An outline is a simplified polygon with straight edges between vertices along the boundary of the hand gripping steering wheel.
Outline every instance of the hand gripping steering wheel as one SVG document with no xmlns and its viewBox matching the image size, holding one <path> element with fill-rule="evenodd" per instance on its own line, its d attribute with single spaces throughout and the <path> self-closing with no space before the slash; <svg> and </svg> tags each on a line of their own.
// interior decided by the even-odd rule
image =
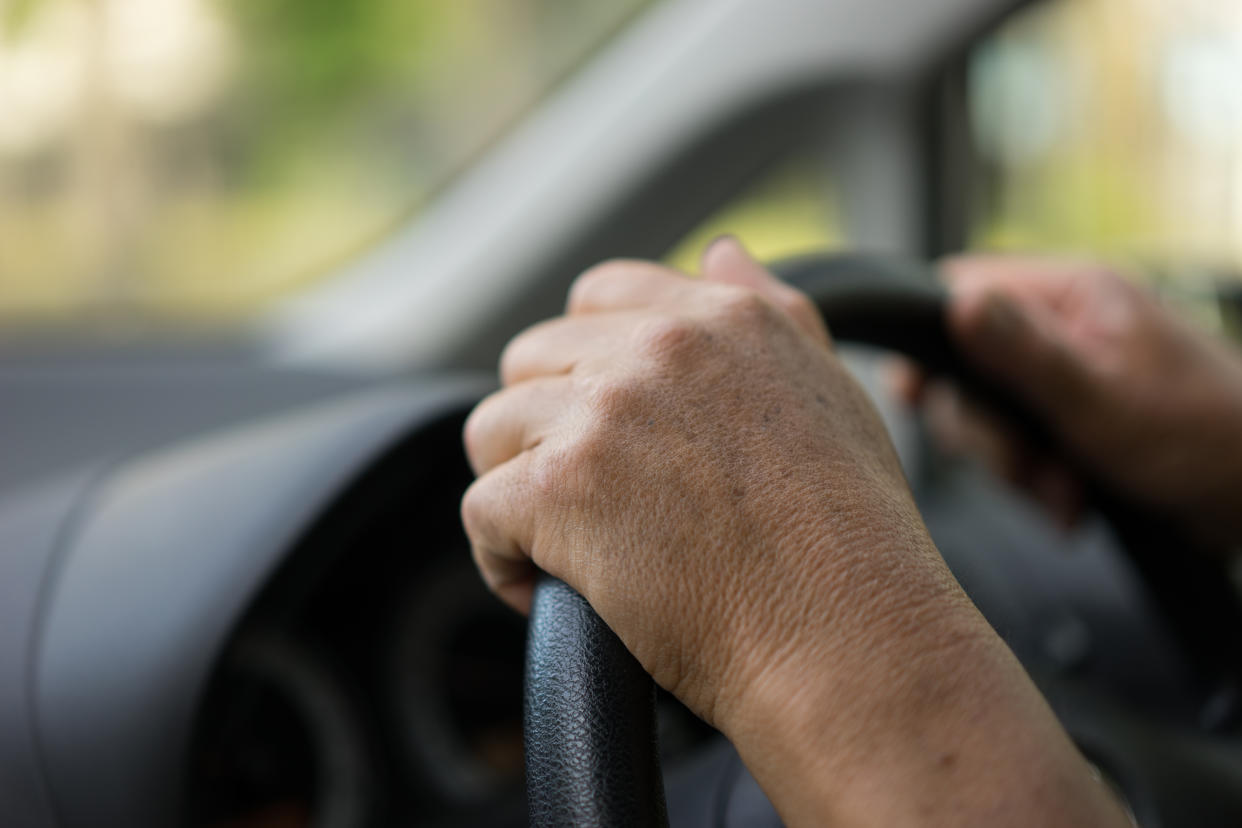
<svg viewBox="0 0 1242 828">
<path fill-rule="evenodd" d="M 953 344 L 944 325 L 946 296 L 929 267 L 868 256 L 818 255 L 780 262 L 772 270 L 808 295 L 819 308 L 835 340 L 867 344 L 905 354 L 931 374 L 948 376 L 1023 429 L 1028 438 L 1057 451 L 1083 475 L 1092 504 L 1109 522 L 1181 648 L 1194 665 L 1205 694 L 1242 677 L 1242 658 L 1237 647 L 1219 647 L 1221 631 L 1242 631 L 1242 613 L 1222 567 L 1203 556 L 1177 553 L 1190 546 L 1171 524 L 1116 495 L 1089 474 L 1055 440 L 1037 416 L 1000 387 L 979 377 Z M 528 807 L 531 826 L 658 826 L 667 824 L 655 729 L 654 684 L 626 648 L 583 598 L 562 582 L 544 576 L 535 588 L 528 635 L 525 716 Z"/>
</svg>

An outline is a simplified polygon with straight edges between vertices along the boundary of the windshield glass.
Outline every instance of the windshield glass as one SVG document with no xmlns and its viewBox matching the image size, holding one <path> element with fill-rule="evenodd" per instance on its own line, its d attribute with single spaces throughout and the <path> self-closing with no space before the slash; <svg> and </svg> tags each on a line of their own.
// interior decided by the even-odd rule
<svg viewBox="0 0 1242 828">
<path fill-rule="evenodd" d="M 154 320 L 210 324 L 246 314 L 324 274 L 410 217 L 457 171 L 650 0 L 356 0 L 11 0 L 0 5 L 0 313 L 7 327 L 96 320 Z"/>
<path fill-rule="evenodd" d="M 993 249 L 1053 251 L 1111 258 L 1138 271 L 1177 269 L 1164 275 L 1186 286 L 1227 279 L 1236 283 L 1242 268 L 1242 5 L 1233 0 L 1183 0 L 1177 3 L 1124 0 L 1061 0 L 1031 5 L 984 42 L 971 55 L 969 83 L 974 136 L 983 162 L 980 210 L 973 229 L 973 245 Z"/>
</svg>

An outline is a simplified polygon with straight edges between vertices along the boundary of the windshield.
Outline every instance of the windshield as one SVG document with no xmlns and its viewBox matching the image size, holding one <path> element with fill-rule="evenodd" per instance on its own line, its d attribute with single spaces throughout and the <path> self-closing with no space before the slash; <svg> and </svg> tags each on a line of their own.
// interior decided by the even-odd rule
<svg viewBox="0 0 1242 828">
<path fill-rule="evenodd" d="M 1124 0 L 1059 0 L 1030 6 L 978 46 L 971 55 L 969 79 L 974 136 L 986 168 L 972 243 L 990 249 L 1059 251 L 1110 257 L 1137 267 L 1166 264 L 1212 268 L 1216 277 L 1242 271 L 1242 6 L 1234 0 L 1183 0 L 1177 3 Z"/>
<path fill-rule="evenodd" d="M 412 216 L 457 171 L 650 0 L 358 0 L 11 0 L 0 5 L 0 313 L 7 327 L 101 320 L 215 323 L 245 315 L 325 274 Z"/>
</svg>

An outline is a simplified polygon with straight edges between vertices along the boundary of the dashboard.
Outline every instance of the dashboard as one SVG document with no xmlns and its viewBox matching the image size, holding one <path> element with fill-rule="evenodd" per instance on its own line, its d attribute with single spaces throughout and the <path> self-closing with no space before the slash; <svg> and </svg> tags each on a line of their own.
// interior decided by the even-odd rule
<svg viewBox="0 0 1242 828">
<path fill-rule="evenodd" d="M 0 539 L 6 555 L 0 607 L 0 811 L 7 824 L 26 826 L 262 826 L 525 825 L 522 736 L 525 621 L 489 595 L 474 569 L 458 515 L 461 495 L 471 478 L 459 437 L 465 414 L 490 387 L 490 379 L 466 376 L 354 385 L 276 374 L 231 381 L 232 416 L 194 399 L 160 370 L 159 390 L 134 389 L 132 417 L 107 417 L 108 424 L 159 421 L 145 445 L 113 433 L 102 438 L 114 451 L 94 454 L 30 487 L 0 491 Z M 662 744 L 672 765 L 713 733 L 668 696 L 660 699 Z M 173 428 L 179 398 L 187 418 Z M 25 462 L 38 462 L 33 442 Z"/>
<path fill-rule="evenodd" d="M 163 391 L 131 394 L 139 413 L 109 423 L 158 419 L 168 429 L 144 446 L 105 434 L 121 451 L 93 455 L 30 486 L 0 491 L 0 811 L 7 824 L 37 828 L 150 825 L 265 826 L 525 825 L 521 721 L 525 622 L 490 596 L 476 576 L 459 523 L 457 504 L 471 477 L 459 440 L 463 416 L 491 386 L 490 378 L 459 376 L 352 385 L 273 374 L 232 382 L 228 416 L 176 385 L 177 372 L 160 372 Z M 1236 699 L 1205 711 L 1178 652 L 1113 544 L 1099 527 L 1066 539 L 967 469 L 942 468 L 912 484 L 930 531 L 961 583 L 1026 666 L 1082 749 L 1131 801 L 1143 824 L 1236 824 L 1242 799 L 1221 794 L 1241 790 Z M 657 705 L 670 815 L 675 826 L 775 825 L 775 814 L 727 744 L 667 695 Z M 154 398 L 181 402 L 186 418 L 174 432 L 169 411 L 151 405 Z M 209 401 L 224 383 L 189 382 Z M 1187 810 L 1187 803 L 1206 803 L 1214 812 Z M 1185 812 L 1189 823 L 1155 817 Z"/>
<path fill-rule="evenodd" d="M 522 763 L 521 700 L 525 626 L 523 620 L 492 598 L 476 575 L 457 518 L 459 497 L 470 479 L 460 448 L 460 413 L 435 420 L 392 449 L 315 524 L 262 591 L 229 641 L 198 718 L 191 759 L 189 799 L 195 825 L 272 824 L 286 825 L 459 824 L 518 824 L 525 817 L 521 795 Z"/>
<path fill-rule="evenodd" d="M 191 825 L 216 826 L 525 825 L 525 819 L 522 702 L 526 623 L 487 591 L 475 570 L 458 517 L 460 498 L 472 478 L 459 439 L 465 411 L 453 407 L 386 451 L 314 524 L 267 583 L 230 637 L 197 716 L 189 760 L 187 801 Z M 665 759 L 673 764 L 712 737 L 712 731 L 667 695 L 658 703 Z"/>
</svg>

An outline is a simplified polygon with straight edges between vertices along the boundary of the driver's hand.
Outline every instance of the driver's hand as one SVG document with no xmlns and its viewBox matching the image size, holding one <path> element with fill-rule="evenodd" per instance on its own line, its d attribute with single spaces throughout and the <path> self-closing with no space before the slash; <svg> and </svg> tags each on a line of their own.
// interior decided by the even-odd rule
<svg viewBox="0 0 1242 828">
<path fill-rule="evenodd" d="M 1056 825 L 1089 812 L 1094 825 L 1107 810 L 1081 762 L 1015 661 L 965 597 L 927 535 L 890 442 L 870 402 L 833 353 L 822 323 L 806 298 L 777 282 L 730 238 L 707 251 L 702 282 L 649 263 L 617 261 L 590 270 L 572 288 L 566 315 L 535 326 L 512 341 L 501 358 L 502 389 L 481 403 L 466 423 L 465 444 L 479 478 L 466 494 L 461 509 L 476 561 L 491 589 L 520 611 L 528 608 L 536 567 L 568 582 L 586 598 L 657 681 L 730 737 L 788 822 L 808 824 L 934 824 L 960 818 L 972 792 L 995 823 L 1020 824 L 1043 796 L 1058 799 Z M 1007 769 L 1018 791 L 996 780 Z M 995 819 L 1001 806 L 1016 819 Z"/>
<path fill-rule="evenodd" d="M 943 268 L 951 290 L 949 325 L 961 347 L 984 370 L 1035 406 L 1073 452 L 1114 488 L 1152 506 L 1162 507 L 1216 541 L 1233 545 L 1242 540 L 1242 358 L 1226 346 L 1194 330 L 1138 287 L 1106 269 L 1074 263 L 992 256 L 968 256 L 947 261 Z M 924 401 L 932 428 L 946 445 L 982 454 L 998 472 L 1035 494 L 1063 520 L 1071 521 L 1081 504 L 1076 481 L 1056 460 L 1040 454 L 970 403 L 942 387 L 927 387 L 908 374 L 901 384 L 907 397 Z"/>
<path fill-rule="evenodd" d="M 532 327 L 509 343 L 500 363 L 504 388 L 477 406 L 464 429 L 467 451 L 479 478 L 464 497 L 463 520 L 485 580 L 502 598 L 521 611 L 528 607 L 536 567 L 568 582 L 587 598 L 656 679 L 713 722 L 755 683 L 771 679 L 788 650 L 826 660 L 843 638 L 876 638 L 899 609 L 906 618 L 966 604 L 924 530 L 885 430 L 866 396 L 832 353 L 823 325 L 811 310 L 801 325 L 768 298 L 778 284 L 752 261 L 712 250 L 701 282 L 654 264 L 618 260 L 583 274 L 571 291 L 566 315 Z M 751 274 L 759 288 L 739 285 L 738 271 Z M 877 589 L 897 581 L 900 589 Z"/>
</svg>

